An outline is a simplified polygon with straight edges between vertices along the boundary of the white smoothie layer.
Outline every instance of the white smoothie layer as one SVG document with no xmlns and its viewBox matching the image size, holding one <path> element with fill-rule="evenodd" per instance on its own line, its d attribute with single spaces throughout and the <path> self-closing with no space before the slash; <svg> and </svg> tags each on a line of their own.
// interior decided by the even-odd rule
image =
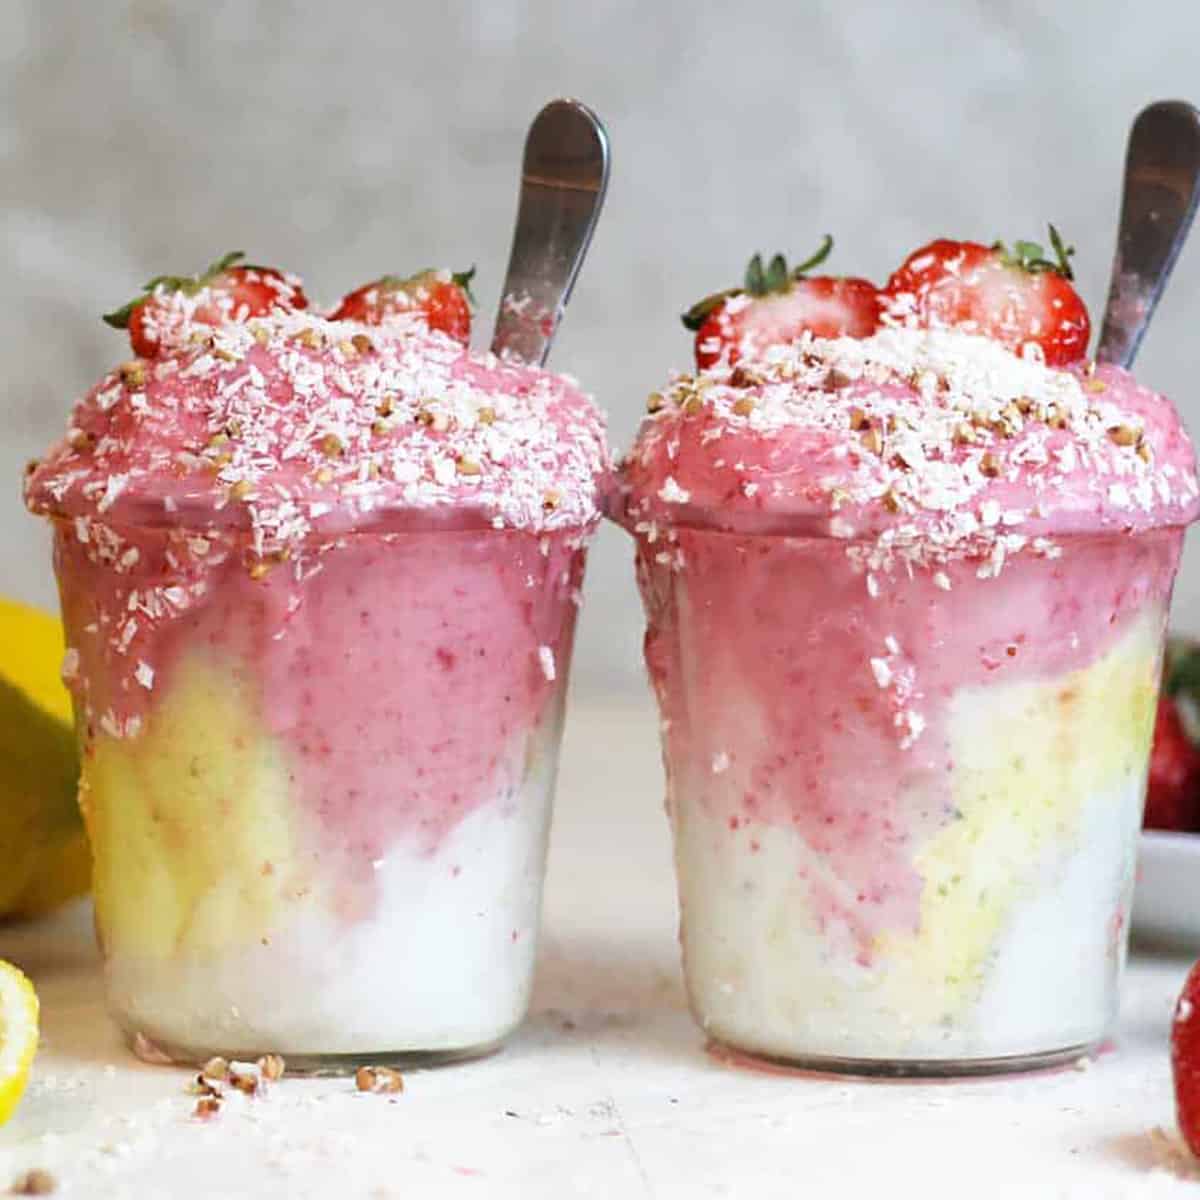
<svg viewBox="0 0 1200 1200">
<path fill-rule="evenodd" d="M 904 964 L 889 959 L 865 966 L 833 954 L 810 909 L 807 884 L 796 875 L 806 851 L 795 833 L 782 828 L 741 831 L 731 836 L 728 828 L 692 810 L 680 828 L 684 952 L 690 1000 L 698 1020 L 711 1036 L 746 1049 L 781 1058 L 970 1059 L 1041 1053 L 1093 1043 L 1105 1036 L 1114 1016 L 1117 961 L 1110 941 L 1111 915 L 1129 889 L 1132 867 L 1127 835 L 1114 815 L 1141 809 L 1141 786 L 1130 784 L 1122 794 L 1098 794 L 1090 800 L 1081 841 L 1016 904 L 1009 926 L 988 955 L 979 992 L 965 1004 L 949 1003 L 939 1018 L 930 1009 L 929 982 Z"/>
<path fill-rule="evenodd" d="M 1097 1043 L 1112 1026 L 1142 804 L 1161 615 L 1140 619 L 1115 648 L 1091 667 L 1051 682 L 1006 684 L 960 692 L 952 701 L 947 730 L 955 750 L 951 792 L 960 816 L 913 850 L 912 865 L 922 881 L 919 927 L 880 932 L 866 955 L 814 900 L 813 879 L 836 888 L 829 867 L 791 826 L 744 821 L 732 829 L 722 802 L 706 808 L 692 799 L 715 788 L 710 764 L 673 764 L 671 803 L 680 886 L 685 967 L 693 1011 L 711 1036 L 750 1051 L 792 1060 L 831 1058 L 888 1061 L 964 1061 L 1050 1053 Z M 926 797 L 913 797 L 912 811 L 927 810 Z"/>
</svg>

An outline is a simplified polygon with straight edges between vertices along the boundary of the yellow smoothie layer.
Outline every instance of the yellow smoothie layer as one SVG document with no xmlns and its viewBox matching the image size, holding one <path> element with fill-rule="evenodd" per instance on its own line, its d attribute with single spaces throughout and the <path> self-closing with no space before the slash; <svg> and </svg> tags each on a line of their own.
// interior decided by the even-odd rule
<svg viewBox="0 0 1200 1200">
<path fill-rule="evenodd" d="M 1140 796 L 1153 726 L 1160 653 L 1160 617 L 1156 611 L 1140 619 L 1108 654 L 1088 667 L 1051 682 L 1034 682 L 961 692 L 952 703 L 948 724 L 954 764 L 953 793 L 961 818 L 944 828 L 916 856 L 915 865 L 924 881 L 919 931 L 911 937 L 888 933 L 875 941 L 882 988 L 904 992 L 904 1009 L 915 1023 L 957 1017 L 979 994 L 991 952 L 1016 906 L 1080 837 L 1084 809 L 1096 796 Z M 1113 811 L 1112 822 L 1137 821 L 1131 811 Z"/>
<path fill-rule="evenodd" d="M 100 733 L 82 774 L 81 801 L 96 855 L 95 893 L 99 926 L 108 952 L 159 958 L 210 955 L 270 936 L 285 901 L 311 892 L 313 878 L 298 854 L 287 769 L 278 746 L 263 731 L 252 693 L 235 682 L 233 674 L 189 657 L 182 660 L 137 738 L 120 740 Z"/>
</svg>

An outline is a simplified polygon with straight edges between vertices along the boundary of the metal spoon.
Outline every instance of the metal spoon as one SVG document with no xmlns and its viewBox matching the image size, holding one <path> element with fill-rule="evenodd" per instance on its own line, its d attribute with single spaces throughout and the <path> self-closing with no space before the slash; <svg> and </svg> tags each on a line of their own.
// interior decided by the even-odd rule
<svg viewBox="0 0 1200 1200">
<path fill-rule="evenodd" d="M 1128 143 L 1121 214 L 1109 293 L 1096 358 L 1100 361 L 1130 368 L 1190 228 L 1200 197 L 1200 112 L 1184 101 L 1160 101 L 1147 106 L 1134 121 Z"/>
<path fill-rule="evenodd" d="M 596 115 L 581 102 L 561 98 L 546 105 L 532 122 L 525 144 L 518 210 L 512 248 L 491 348 L 499 356 L 541 366 L 545 361 L 590 241 L 605 197 L 609 171 L 609 145 L 606 130 Z"/>
</svg>

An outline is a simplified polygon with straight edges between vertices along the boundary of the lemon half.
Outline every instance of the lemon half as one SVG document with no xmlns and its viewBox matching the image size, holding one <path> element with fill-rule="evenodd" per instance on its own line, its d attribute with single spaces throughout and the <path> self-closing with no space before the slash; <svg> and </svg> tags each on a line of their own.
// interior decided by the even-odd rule
<svg viewBox="0 0 1200 1200">
<path fill-rule="evenodd" d="M 33 986 L 23 973 L 11 964 L 0 960 L 0 1125 L 4 1124 L 12 1115 L 25 1090 L 30 1070 L 38 1045 L 39 1002 Z"/>
</svg>

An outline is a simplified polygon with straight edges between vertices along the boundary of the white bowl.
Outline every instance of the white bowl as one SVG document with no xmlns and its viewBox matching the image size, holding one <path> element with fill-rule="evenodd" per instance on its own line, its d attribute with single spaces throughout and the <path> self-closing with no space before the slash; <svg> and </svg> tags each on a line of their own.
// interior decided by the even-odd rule
<svg viewBox="0 0 1200 1200">
<path fill-rule="evenodd" d="M 1144 831 L 1140 837 L 1137 881 L 1133 899 L 1132 930 L 1135 936 L 1146 940 L 1183 946 L 1200 947 L 1200 834 L 1153 831 Z"/>
</svg>

